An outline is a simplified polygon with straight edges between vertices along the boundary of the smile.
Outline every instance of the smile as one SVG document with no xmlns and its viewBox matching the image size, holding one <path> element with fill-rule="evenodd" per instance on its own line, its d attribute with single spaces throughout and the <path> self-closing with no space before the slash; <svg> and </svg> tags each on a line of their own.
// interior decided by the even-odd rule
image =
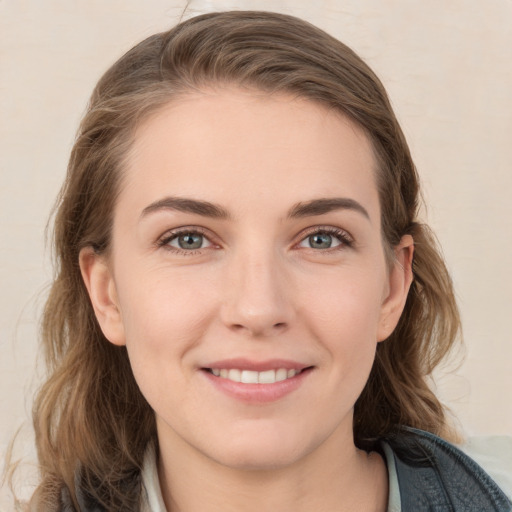
<svg viewBox="0 0 512 512">
<path fill-rule="evenodd" d="M 211 368 L 207 370 L 215 376 L 235 382 L 238 382 L 246 384 L 272 384 L 286 380 L 294 377 L 303 370 L 300 370 L 281 368 L 275 370 L 273 369 L 262 371 L 257 371 L 237 369 L 236 368 L 226 369 Z"/>
<path fill-rule="evenodd" d="M 230 397 L 247 404 L 262 404 L 274 402 L 283 398 L 300 388 L 314 370 L 315 366 L 310 366 L 306 363 L 287 359 L 270 359 L 257 361 L 244 358 L 231 358 L 208 363 L 199 367 L 200 372 L 213 387 L 213 388 Z"/>
</svg>

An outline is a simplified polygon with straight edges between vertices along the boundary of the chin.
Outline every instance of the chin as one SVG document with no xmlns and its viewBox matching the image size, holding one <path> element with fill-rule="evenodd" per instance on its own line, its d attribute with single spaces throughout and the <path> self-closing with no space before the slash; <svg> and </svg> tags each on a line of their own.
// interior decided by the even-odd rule
<svg viewBox="0 0 512 512">
<path fill-rule="evenodd" d="M 247 450 L 237 453 L 225 454 L 217 459 L 217 463 L 229 468 L 242 471 L 269 471 L 284 468 L 294 464 L 301 457 L 297 454 L 271 453 L 263 453 L 252 450 Z"/>
<path fill-rule="evenodd" d="M 226 448 L 220 452 L 216 450 L 215 455 L 210 452 L 209 456 L 221 465 L 234 469 L 248 471 L 260 471 L 273 470 L 290 466 L 308 454 L 313 449 L 303 440 L 295 439 L 294 436 L 289 436 L 280 435 L 268 436 L 261 432 L 252 437 L 232 438 L 228 441 Z"/>
</svg>

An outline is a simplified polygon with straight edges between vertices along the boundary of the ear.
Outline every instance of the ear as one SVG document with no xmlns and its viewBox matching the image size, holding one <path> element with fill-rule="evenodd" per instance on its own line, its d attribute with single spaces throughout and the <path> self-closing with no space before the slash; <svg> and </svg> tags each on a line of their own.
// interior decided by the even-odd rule
<svg viewBox="0 0 512 512">
<path fill-rule="evenodd" d="M 110 342 L 118 346 L 125 345 L 125 338 L 124 327 L 118 301 L 116 288 L 112 274 L 105 257 L 96 253 L 90 246 L 80 250 L 79 261 L 82 277 L 86 287 L 97 319 L 103 333 Z"/>
<path fill-rule="evenodd" d="M 394 250 L 394 260 L 389 272 L 387 296 L 385 296 L 381 307 L 381 312 L 377 335 L 377 341 L 382 341 L 389 337 L 397 325 L 404 308 L 413 278 L 412 267 L 414 248 L 414 242 L 412 236 L 404 235 L 399 244 Z"/>
</svg>

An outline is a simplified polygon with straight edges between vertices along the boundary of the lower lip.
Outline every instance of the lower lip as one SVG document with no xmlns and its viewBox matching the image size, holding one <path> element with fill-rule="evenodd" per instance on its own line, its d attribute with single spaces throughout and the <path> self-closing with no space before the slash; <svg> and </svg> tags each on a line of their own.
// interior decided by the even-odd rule
<svg viewBox="0 0 512 512">
<path fill-rule="evenodd" d="M 297 390 L 311 372 L 312 368 L 308 368 L 291 378 L 270 384 L 250 384 L 232 381 L 225 378 L 218 377 L 206 370 L 201 370 L 207 379 L 219 390 L 229 396 L 238 400 L 249 403 L 265 403 L 274 402 Z"/>
</svg>

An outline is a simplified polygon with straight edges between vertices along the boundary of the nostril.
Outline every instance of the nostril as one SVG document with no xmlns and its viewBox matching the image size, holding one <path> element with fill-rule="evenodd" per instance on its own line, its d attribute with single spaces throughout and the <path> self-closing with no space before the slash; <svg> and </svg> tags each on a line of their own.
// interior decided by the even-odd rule
<svg viewBox="0 0 512 512">
<path fill-rule="evenodd" d="M 246 331 L 251 334 L 255 336 L 265 336 L 275 334 L 283 331 L 287 329 L 288 323 L 284 322 L 270 323 L 266 328 L 264 324 L 259 324 L 248 322 L 247 325 L 240 323 L 235 323 L 231 324 L 230 328 L 235 332 L 241 333 Z"/>
</svg>

